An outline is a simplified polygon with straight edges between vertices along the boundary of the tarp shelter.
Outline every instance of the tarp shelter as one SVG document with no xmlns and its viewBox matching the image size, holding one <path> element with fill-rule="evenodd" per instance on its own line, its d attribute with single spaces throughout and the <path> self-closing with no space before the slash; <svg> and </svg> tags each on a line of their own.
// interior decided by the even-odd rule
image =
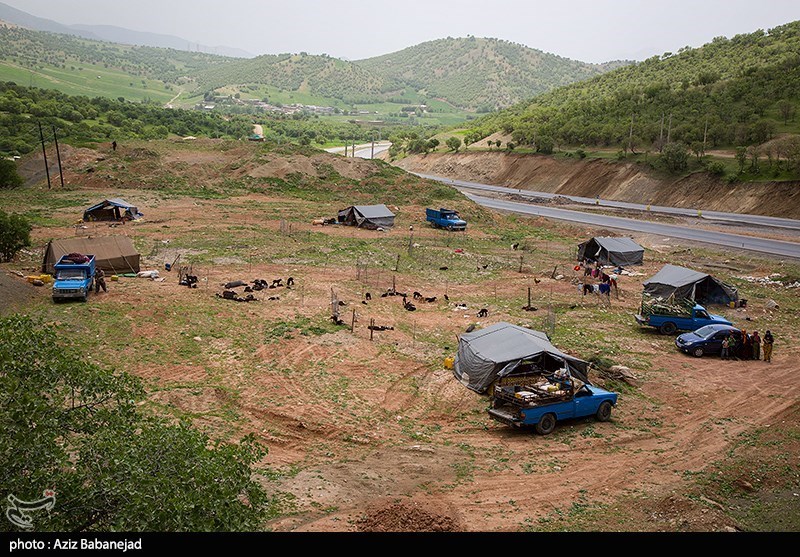
<svg viewBox="0 0 800 557">
<path fill-rule="evenodd" d="M 580 262 L 585 259 L 590 259 L 605 264 L 619 265 L 624 266 L 635 265 L 639 265 L 643 264 L 644 249 L 630 238 L 622 237 L 596 237 L 578 245 L 578 251 L 577 258 Z"/>
<path fill-rule="evenodd" d="M 338 212 L 338 222 L 341 224 L 360 227 L 374 230 L 379 227 L 388 228 L 394 226 L 395 214 L 390 211 L 385 205 L 352 206 Z"/>
<path fill-rule="evenodd" d="M 667 264 L 654 276 L 644 283 L 644 293 L 654 297 L 682 299 L 691 300 L 700 304 L 728 304 L 732 301 L 738 301 L 738 292 L 736 288 L 721 281 L 711 275 L 675 265 Z"/>
<path fill-rule="evenodd" d="M 571 374 L 581 380 L 588 383 L 586 375 L 588 365 L 585 361 L 566 355 L 552 345 L 544 333 L 502 322 L 481 330 L 460 335 L 453 374 L 459 381 L 470 389 L 479 393 L 485 392 L 496 379 L 505 377 L 513 374 L 524 365 L 531 363 L 538 369 L 551 372 L 567 367 Z"/>
<path fill-rule="evenodd" d="M 41 272 L 53 274 L 55 265 L 62 256 L 72 253 L 95 255 L 96 260 L 95 265 L 108 273 L 114 274 L 129 273 L 138 273 L 140 269 L 140 255 L 136 250 L 131 240 L 126 236 L 105 236 L 107 237 L 64 239 L 54 239 L 49 242 L 45 251 Z"/>
<path fill-rule="evenodd" d="M 83 216 L 83 221 L 119 221 L 123 219 L 134 220 L 142 217 L 144 215 L 139 212 L 138 208 L 119 198 L 108 199 L 86 209 Z"/>
</svg>

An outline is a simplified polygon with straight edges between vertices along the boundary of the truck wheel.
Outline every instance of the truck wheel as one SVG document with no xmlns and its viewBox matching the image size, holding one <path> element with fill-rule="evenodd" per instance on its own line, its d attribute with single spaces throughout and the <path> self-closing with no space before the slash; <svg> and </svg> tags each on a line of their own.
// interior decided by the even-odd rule
<svg viewBox="0 0 800 557">
<path fill-rule="evenodd" d="M 611 417 L 612 409 L 612 404 L 608 401 L 602 402 L 597 411 L 596 416 L 597 420 L 603 422 L 609 421 Z"/>
<path fill-rule="evenodd" d="M 664 322 L 659 329 L 662 334 L 669 335 L 674 334 L 677 330 L 675 323 L 669 322 Z"/>
<path fill-rule="evenodd" d="M 703 356 L 704 355 L 704 351 L 703 348 L 699 347 L 695 349 L 694 349 L 692 353 L 694 356 L 699 358 Z"/>
<path fill-rule="evenodd" d="M 540 421 L 536 424 L 535 428 L 537 432 L 542 435 L 547 435 L 551 433 L 555 429 L 556 423 L 556 419 L 554 414 L 548 413 L 541 417 Z"/>
</svg>

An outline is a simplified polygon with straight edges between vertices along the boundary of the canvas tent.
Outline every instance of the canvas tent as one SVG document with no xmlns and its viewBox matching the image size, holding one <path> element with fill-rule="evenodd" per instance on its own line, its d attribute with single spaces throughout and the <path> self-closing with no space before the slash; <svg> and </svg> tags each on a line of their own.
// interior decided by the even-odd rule
<svg viewBox="0 0 800 557">
<path fill-rule="evenodd" d="M 360 227 L 374 230 L 379 227 L 388 228 L 393 227 L 395 215 L 385 205 L 351 206 L 338 212 L 338 222 L 341 224 Z"/>
<path fill-rule="evenodd" d="M 130 273 L 138 273 L 140 269 L 140 256 L 127 236 L 106 236 L 108 237 L 61 239 L 56 239 L 49 242 L 45 251 L 41 272 L 53 274 L 55 265 L 62 256 L 72 253 L 77 253 L 95 255 L 96 261 L 96 266 L 111 274 Z"/>
<path fill-rule="evenodd" d="M 530 363 L 540 370 L 553 371 L 567 367 L 572 375 L 583 381 L 588 382 L 586 375 L 588 364 L 582 360 L 566 355 L 553 346 L 544 333 L 502 322 L 481 330 L 460 335 L 453 374 L 460 382 L 475 392 L 484 393 L 496 379 L 506 377 L 514 374 Z"/>
<path fill-rule="evenodd" d="M 738 292 L 736 288 L 721 281 L 710 275 L 679 266 L 667 264 L 654 276 L 644 283 L 644 293 L 653 297 L 660 297 L 666 299 L 672 296 L 676 299 L 686 299 L 702 304 L 727 304 L 738 299 Z"/>
<path fill-rule="evenodd" d="M 644 249 L 630 238 L 622 237 L 596 237 L 578 245 L 577 259 L 581 261 L 585 259 L 590 259 L 605 264 L 619 265 L 624 266 L 635 265 L 639 265 L 643 264 Z"/>
<path fill-rule="evenodd" d="M 108 199 L 101 202 L 86 209 L 83 216 L 83 221 L 119 221 L 123 219 L 134 220 L 142 217 L 144 215 L 139 212 L 138 208 L 119 198 Z"/>
</svg>

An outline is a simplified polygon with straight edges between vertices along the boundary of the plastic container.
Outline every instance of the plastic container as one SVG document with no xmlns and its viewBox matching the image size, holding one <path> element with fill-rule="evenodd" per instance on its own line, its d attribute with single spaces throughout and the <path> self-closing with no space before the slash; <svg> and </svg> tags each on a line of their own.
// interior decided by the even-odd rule
<svg viewBox="0 0 800 557">
<path fill-rule="evenodd" d="M 452 357 L 449 357 L 445 358 L 443 364 L 445 369 L 453 370 L 454 366 L 454 357 L 450 356 Z"/>
</svg>

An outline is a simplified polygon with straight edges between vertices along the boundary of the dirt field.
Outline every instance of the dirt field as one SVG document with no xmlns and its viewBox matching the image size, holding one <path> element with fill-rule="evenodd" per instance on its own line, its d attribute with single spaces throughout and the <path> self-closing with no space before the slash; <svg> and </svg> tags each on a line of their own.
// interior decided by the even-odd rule
<svg viewBox="0 0 800 557">
<path fill-rule="evenodd" d="M 381 166 L 319 154 L 262 154 L 257 144 L 224 149 L 215 144 L 191 147 L 162 144 L 125 147 L 117 155 L 75 150 L 67 191 L 47 194 L 38 186 L 4 198 L 3 209 L 26 211 L 39 222 L 33 233 L 37 246 L 50 237 L 119 233 L 131 236 L 144 257 L 143 268 L 159 270 L 164 282 L 122 277 L 86 304 L 53 305 L 45 288 L 34 289 L 17 276 L 2 274 L 3 312 L 15 307 L 57 325 L 94 358 L 142 377 L 148 386 L 148 410 L 187 419 L 218 438 L 234 441 L 253 432 L 270 450 L 257 472 L 284 512 L 264 528 L 282 531 L 504 531 L 539 530 L 710 531 L 729 529 L 797 529 L 799 389 L 795 362 L 799 344 L 798 289 L 746 284 L 738 275 L 799 277 L 800 269 L 791 263 L 662 244 L 662 238 L 633 237 L 647 248 L 645 265 L 621 281 L 622 295 L 607 302 L 578 293 L 572 258 L 577 241 L 602 231 L 488 213 L 460 197 L 443 201 L 463 210 L 471 229 L 460 235 L 431 229 L 421 220 L 428 183 L 400 175 L 374 174 Z M 580 358 L 600 357 L 629 367 L 638 378 L 636 386 L 610 381 L 593 372 L 590 379 L 621 394 L 611 422 L 584 420 L 560 424 L 550 437 L 516 430 L 488 419 L 488 399 L 464 388 L 442 364 L 467 326 L 509 321 L 541 330 L 554 319 L 553 344 Z M 678 353 L 671 338 L 638 329 L 631 316 L 639 307 L 640 282 L 668 261 L 707 270 L 737 285 L 749 302 L 747 309 L 713 308 L 749 329 L 772 328 L 778 340 L 773 364 L 696 359 Z M 398 209 L 397 226 L 388 232 L 313 226 L 310 218 L 332 215 L 350 198 L 370 190 Z M 114 228 L 104 225 L 73 226 L 84 204 L 118 195 L 139 206 L 146 219 Z M 292 277 L 296 286 L 255 292 L 259 302 L 237 303 L 216 297 L 225 281 Z M 163 269 L 179 252 L 201 281 L 197 290 L 179 286 L 177 274 Z M 394 282 L 397 290 L 438 298 L 407 313 L 397 297 L 379 297 Z M 33 250 L 2 270 L 34 271 L 39 261 Z M 329 320 L 332 291 L 344 304 L 340 314 L 348 326 L 336 326 Z M 221 168 L 246 176 L 247 188 L 214 178 Z M 289 184 L 286 169 L 302 169 L 304 179 Z M 537 312 L 523 312 L 529 286 Z M 369 333 L 369 319 L 394 330 Z M 719 471 L 733 487 L 725 492 L 715 480 Z M 226 183 L 232 194 L 209 196 Z M 770 519 L 764 501 L 782 511 Z M 768 299 L 777 300 L 780 310 L 765 310 Z M 488 319 L 475 318 L 480 308 L 489 309 Z M 467 303 L 468 311 L 455 311 L 456 302 Z M 326 167 L 342 169 L 331 179 Z M 360 191 L 346 191 L 358 179 Z"/>
</svg>

